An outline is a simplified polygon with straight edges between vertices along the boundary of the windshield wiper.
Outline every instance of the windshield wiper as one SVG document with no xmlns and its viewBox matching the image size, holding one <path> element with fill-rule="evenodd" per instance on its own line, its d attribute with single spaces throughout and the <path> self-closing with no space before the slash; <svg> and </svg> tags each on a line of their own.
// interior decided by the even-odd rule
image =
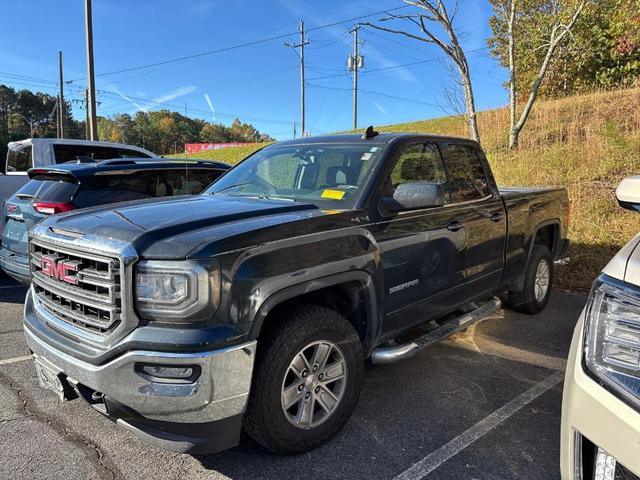
<svg viewBox="0 0 640 480">
<path fill-rule="evenodd" d="M 243 183 L 235 184 L 225 187 L 218 191 L 209 193 L 212 195 L 223 192 L 230 189 L 244 186 L 254 184 L 251 182 L 245 182 Z"/>
</svg>

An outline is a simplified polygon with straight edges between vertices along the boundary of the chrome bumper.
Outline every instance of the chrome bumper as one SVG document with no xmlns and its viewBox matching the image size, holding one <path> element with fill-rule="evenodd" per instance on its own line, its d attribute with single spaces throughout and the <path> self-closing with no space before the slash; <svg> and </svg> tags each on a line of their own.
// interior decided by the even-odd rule
<svg viewBox="0 0 640 480">
<path fill-rule="evenodd" d="M 132 409 L 147 419 L 184 423 L 206 423 L 226 418 L 244 412 L 249 394 L 256 345 L 255 341 L 225 349 L 198 353 L 176 353 L 137 351 L 130 351 L 103 365 L 97 366 L 82 362 L 49 346 L 26 329 L 27 344 L 37 358 L 52 370 L 63 374 L 71 380 L 103 394 L 108 398 Z M 160 383 L 151 381 L 137 373 L 133 367 L 137 364 L 150 364 L 178 366 L 200 366 L 201 374 L 194 383 Z"/>
</svg>

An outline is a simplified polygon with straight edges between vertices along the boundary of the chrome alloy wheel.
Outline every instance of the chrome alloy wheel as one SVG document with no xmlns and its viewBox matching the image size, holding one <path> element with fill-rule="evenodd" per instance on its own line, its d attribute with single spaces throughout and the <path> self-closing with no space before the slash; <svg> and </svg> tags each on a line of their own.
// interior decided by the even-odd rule
<svg viewBox="0 0 640 480">
<path fill-rule="evenodd" d="M 542 259 L 538 265 L 536 272 L 534 287 L 535 289 L 535 297 L 537 302 L 540 303 L 543 301 L 547 294 L 549 288 L 550 282 L 550 269 L 548 263 Z"/>
<path fill-rule="evenodd" d="M 329 418 L 336 410 L 345 393 L 347 374 L 347 367 L 343 352 L 336 344 L 330 341 L 323 340 L 311 343 L 305 347 L 296 355 L 286 371 L 282 384 L 281 395 L 281 403 L 284 414 L 288 421 L 297 428 L 308 429 L 317 427 Z"/>
</svg>

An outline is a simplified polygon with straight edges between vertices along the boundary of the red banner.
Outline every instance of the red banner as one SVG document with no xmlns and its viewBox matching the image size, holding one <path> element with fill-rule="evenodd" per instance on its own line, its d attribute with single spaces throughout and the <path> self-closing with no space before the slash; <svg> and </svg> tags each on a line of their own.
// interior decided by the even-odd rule
<svg viewBox="0 0 640 480">
<path fill-rule="evenodd" d="M 228 148 L 236 147 L 240 146 L 251 145 L 251 143 L 195 143 L 191 144 L 185 144 L 184 149 L 185 153 L 194 153 L 207 150 L 218 150 Z"/>
</svg>

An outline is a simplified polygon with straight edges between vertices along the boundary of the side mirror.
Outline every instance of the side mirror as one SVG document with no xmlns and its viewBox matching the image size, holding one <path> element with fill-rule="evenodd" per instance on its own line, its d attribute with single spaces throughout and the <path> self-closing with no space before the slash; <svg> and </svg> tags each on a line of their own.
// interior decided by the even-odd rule
<svg viewBox="0 0 640 480">
<path fill-rule="evenodd" d="M 394 193 L 393 197 L 384 197 L 382 200 L 383 205 L 388 212 L 395 212 L 401 210 L 407 210 L 443 206 L 445 202 L 444 192 L 441 184 L 423 181 L 417 181 L 415 182 L 408 182 L 398 185 Z"/>
<path fill-rule="evenodd" d="M 616 190 L 616 196 L 620 206 L 629 210 L 640 212 L 640 175 L 624 178 Z"/>
</svg>

